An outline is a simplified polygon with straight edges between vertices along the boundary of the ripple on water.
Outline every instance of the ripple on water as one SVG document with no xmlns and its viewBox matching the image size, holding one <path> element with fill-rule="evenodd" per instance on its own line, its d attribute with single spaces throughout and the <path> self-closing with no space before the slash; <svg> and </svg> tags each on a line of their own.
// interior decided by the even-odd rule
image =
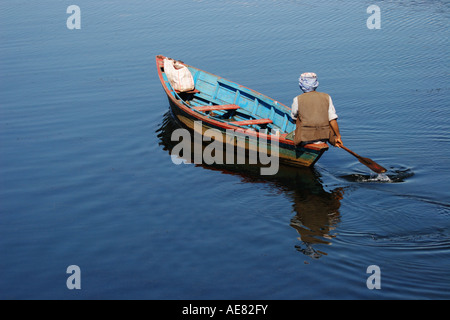
<svg viewBox="0 0 450 320">
<path fill-rule="evenodd" d="M 414 172 L 409 168 L 401 167 L 396 168 L 391 166 L 387 173 L 378 174 L 372 173 L 354 173 L 346 175 L 342 175 L 341 178 L 351 182 L 355 182 L 362 183 L 366 182 L 383 183 L 400 183 L 413 176 L 414 176 Z"/>
</svg>

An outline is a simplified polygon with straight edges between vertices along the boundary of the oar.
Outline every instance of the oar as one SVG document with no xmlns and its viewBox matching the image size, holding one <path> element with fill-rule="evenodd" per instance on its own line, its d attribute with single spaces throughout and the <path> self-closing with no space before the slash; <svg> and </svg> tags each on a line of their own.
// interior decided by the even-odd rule
<svg viewBox="0 0 450 320">
<path fill-rule="evenodd" d="M 346 147 L 342 145 L 339 146 L 357 158 L 363 164 L 369 168 L 373 171 L 377 173 L 383 173 L 387 171 L 388 170 L 378 164 L 372 160 L 368 158 L 362 157 L 357 154 Z"/>
</svg>

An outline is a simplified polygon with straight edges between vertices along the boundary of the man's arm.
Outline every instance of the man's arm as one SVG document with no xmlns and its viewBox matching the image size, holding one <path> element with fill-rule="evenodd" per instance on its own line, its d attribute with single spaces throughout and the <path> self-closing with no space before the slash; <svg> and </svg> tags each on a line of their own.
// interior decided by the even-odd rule
<svg viewBox="0 0 450 320">
<path fill-rule="evenodd" d="M 297 98 L 295 98 L 294 97 L 293 102 L 291 106 L 291 118 L 294 120 L 296 120 L 298 116 L 298 107 Z"/>
<path fill-rule="evenodd" d="M 332 129 L 336 136 L 335 142 L 337 147 L 339 147 L 343 146 L 340 133 L 338 124 L 336 120 L 335 119 L 330 121 L 330 125 Z"/>
<path fill-rule="evenodd" d="M 337 121 L 338 116 L 337 116 L 333 102 L 331 98 L 331 96 L 329 96 L 329 107 L 328 111 L 329 121 L 331 127 L 336 137 L 335 140 L 335 146 L 339 147 L 343 145 Z"/>
</svg>

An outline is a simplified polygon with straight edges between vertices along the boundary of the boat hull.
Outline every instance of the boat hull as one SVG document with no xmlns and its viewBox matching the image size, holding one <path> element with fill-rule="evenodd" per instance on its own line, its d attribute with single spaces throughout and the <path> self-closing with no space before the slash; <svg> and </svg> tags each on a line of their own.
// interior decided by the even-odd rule
<svg viewBox="0 0 450 320">
<path fill-rule="evenodd" d="M 196 132 L 203 135 L 213 132 L 221 132 L 223 141 L 229 144 L 232 143 L 236 147 L 239 141 L 227 139 L 227 133 L 231 131 L 240 131 L 245 132 L 245 144 L 240 144 L 240 146 L 245 145 L 246 152 L 261 150 L 260 141 L 268 142 L 263 145 L 267 148 L 267 154 L 273 154 L 272 146 L 276 146 L 276 150 L 280 163 L 290 166 L 297 167 L 310 167 L 314 165 L 328 148 L 328 145 L 324 143 L 318 144 L 310 144 L 300 147 L 295 145 L 293 141 L 285 138 L 288 133 L 283 133 L 279 135 L 267 134 L 250 129 L 238 128 L 225 122 L 218 121 L 196 111 L 189 107 L 180 96 L 183 96 L 174 91 L 163 75 L 163 56 L 157 56 L 156 60 L 160 79 L 168 98 L 172 115 L 176 119 L 178 123 L 192 132 Z M 255 91 L 246 88 L 251 94 Z M 213 136 L 217 140 L 217 133 Z"/>
</svg>

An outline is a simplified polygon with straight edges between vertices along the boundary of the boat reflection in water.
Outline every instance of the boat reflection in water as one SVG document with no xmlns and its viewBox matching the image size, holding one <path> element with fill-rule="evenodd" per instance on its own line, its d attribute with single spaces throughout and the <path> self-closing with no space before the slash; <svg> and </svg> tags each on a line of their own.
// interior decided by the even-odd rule
<svg viewBox="0 0 450 320">
<path fill-rule="evenodd" d="M 336 236 L 334 232 L 340 221 L 339 207 L 344 193 L 343 188 L 337 188 L 331 191 L 324 190 L 319 173 L 313 168 L 294 168 L 281 165 L 277 174 L 264 176 L 260 175 L 260 169 L 258 165 L 238 164 L 216 164 L 210 165 L 202 163 L 195 165 L 204 169 L 220 171 L 222 173 L 238 176 L 246 183 L 264 183 L 287 195 L 293 201 L 293 209 L 295 216 L 291 219 L 290 224 L 299 234 L 298 240 L 301 241 L 294 247 L 300 252 L 314 259 L 319 258 L 327 253 L 318 249 L 330 244 L 332 239 Z M 170 112 L 167 112 L 160 127 L 157 131 L 161 146 L 170 153 L 178 141 L 171 141 L 171 132 L 181 127 L 172 116 Z M 183 155 L 184 161 L 193 163 L 194 154 L 189 155 Z M 198 148 L 191 146 L 192 152 Z"/>
</svg>

